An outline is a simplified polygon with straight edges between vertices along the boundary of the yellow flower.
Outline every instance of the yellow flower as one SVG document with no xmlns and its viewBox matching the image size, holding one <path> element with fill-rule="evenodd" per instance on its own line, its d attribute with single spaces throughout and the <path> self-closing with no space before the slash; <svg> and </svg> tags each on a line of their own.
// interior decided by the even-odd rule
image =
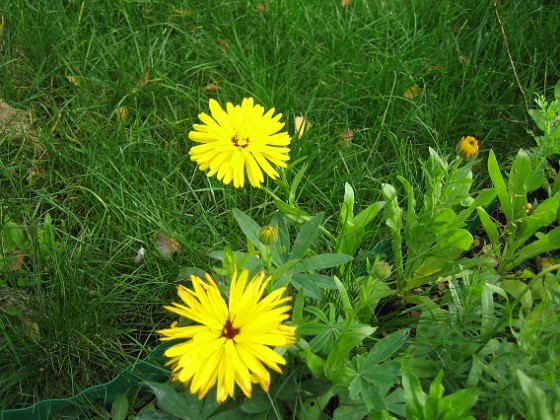
<svg viewBox="0 0 560 420">
<path fill-rule="evenodd" d="M 275 110 L 271 108 L 265 115 L 263 106 L 254 104 L 253 98 L 244 98 L 241 105 L 234 105 L 228 101 L 225 112 L 216 100 L 210 99 L 209 104 L 211 116 L 205 113 L 200 113 L 198 117 L 203 124 L 193 124 L 193 130 L 189 132 L 189 138 L 193 141 L 201 144 L 192 147 L 189 152 L 191 159 L 197 163 L 200 170 L 204 171 L 208 169 L 207 176 L 215 176 L 225 184 L 233 183 L 235 187 L 243 187 L 245 179 L 245 170 L 251 186 L 258 187 L 264 182 L 263 170 L 271 179 L 276 179 L 279 175 L 271 163 L 280 167 L 285 168 L 289 159 L 289 146 L 291 139 L 287 132 L 278 133 L 285 125 L 280 121 L 282 114 L 273 115 Z"/>
<path fill-rule="evenodd" d="M 286 314 L 292 307 L 283 304 L 292 298 L 282 296 L 286 288 L 280 288 L 263 297 L 264 290 L 272 277 L 265 278 L 264 272 L 256 275 L 249 282 L 247 269 L 238 274 L 234 275 L 231 281 L 228 304 L 223 298 L 217 285 L 210 275 L 206 274 L 206 281 L 192 274 L 191 279 L 194 290 L 178 285 L 178 295 L 184 304 L 174 302 L 165 308 L 179 315 L 194 321 L 194 325 L 179 327 L 174 322 L 170 328 L 158 331 L 163 336 L 162 341 L 181 339 L 182 341 L 165 350 L 165 356 L 171 358 L 167 365 L 172 365 L 172 375 L 173 379 L 190 385 L 190 392 L 202 399 L 215 385 L 217 388 L 216 399 L 220 403 L 233 396 L 235 383 L 247 397 L 251 397 L 252 383 L 258 383 L 267 392 L 270 384 L 270 375 L 265 366 L 282 373 L 278 365 L 287 361 L 270 347 L 275 346 L 288 346 L 294 343 L 296 328 L 281 324 L 290 316 Z"/>
<path fill-rule="evenodd" d="M 456 151 L 458 155 L 467 160 L 474 159 L 478 154 L 479 149 L 479 145 L 478 141 L 475 137 L 471 136 L 463 136 L 460 141 L 456 147 Z"/>
</svg>

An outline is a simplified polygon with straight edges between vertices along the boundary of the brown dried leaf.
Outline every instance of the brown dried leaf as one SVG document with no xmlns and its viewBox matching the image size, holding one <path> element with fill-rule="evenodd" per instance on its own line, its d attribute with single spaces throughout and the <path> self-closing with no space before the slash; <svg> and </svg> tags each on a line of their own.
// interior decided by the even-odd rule
<svg viewBox="0 0 560 420">
<path fill-rule="evenodd" d="M 135 264 L 137 264 L 141 263 L 145 255 L 145 249 L 142 245 L 137 251 L 137 253 L 134 258 L 133 260 Z M 156 240 L 157 242 L 157 239 Z"/>
<path fill-rule="evenodd" d="M 404 97 L 408 99 L 413 99 L 417 97 L 419 93 L 419 91 L 417 87 L 416 86 L 412 86 L 405 90 L 405 91 L 403 94 Z"/>
<path fill-rule="evenodd" d="M 228 41 L 224 39 L 220 38 L 217 38 L 217 42 L 221 50 L 225 53 L 227 52 L 228 48 Z"/>
<path fill-rule="evenodd" d="M 221 89 L 217 84 L 211 83 L 203 87 L 203 90 L 206 91 L 213 92 L 217 91 Z"/>
<path fill-rule="evenodd" d="M 354 137 L 355 131 L 351 129 L 347 128 L 349 129 L 344 129 L 341 134 L 341 144 L 347 146 L 351 146 Z"/>
<path fill-rule="evenodd" d="M 30 113 L 22 110 L 17 109 L 12 107 L 1 99 L 0 100 L 0 134 L 22 135 L 30 131 L 32 119 Z"/>
<path fill-rule="evenodd" d="M 427 67 L 427 71 L 430 72 L 437 72 L 442 70 L 442 66 L 438 64 L 434 65 L 431 65 Z"/>
<path fill-rule="evenodd" d="M 176 15 L 185 16 L 189 16 L 193 15 L 193 12 L 191 11 L 179 9 L 175 9 L 173 10 Z"/>
<path fill-rule="evenodd" d="M 180 249 L 180 245 L 177 240 L 169 236 L 162 230 L 159 230 L 156 235 L 156 243 L 159 251 L 163 258 L 167 260 L 171 260 L 174 254 Z"/>
<path fill-rule="evenodd" d="M 308 121 L 301 115 L 295 117 L 295 130 L 299 139 L 301 139 L 305 131 L 313 125 Z"/>
<path fill-rule="evenodd" d="M 267 2 L 265 3 L 260 3 L 256 5 L 255 10 L 260 13 L 262 13 L 266 12 L 271 3 Z"/>
<path fill-rule="evenodd" d="M 24 262 L 25 256 L 25 255 L 22 250 L 18 249 L 11 253 L 12 254 L 8 257 L 9 259 L 9 264 L 8 271 L 11 272 L 19 271 L 22 267 Z"/>
<path fill-rule="evenodd" d="M 128 120 L 130 112 L 128 108 L 123 106 L 124 107 L 119 107 L 115 109 L 115 114 L 120 122 L 123 123 L 124 123 Z"/>
<path fill-rule="evenodd" d="M 135 90 L 140 89 L 146 86 L 150 81 L 150 72 L 149 70 L 144 73 L 143 78 L 139 81 L 138 82 L 135 87 Z"/>
</svg>

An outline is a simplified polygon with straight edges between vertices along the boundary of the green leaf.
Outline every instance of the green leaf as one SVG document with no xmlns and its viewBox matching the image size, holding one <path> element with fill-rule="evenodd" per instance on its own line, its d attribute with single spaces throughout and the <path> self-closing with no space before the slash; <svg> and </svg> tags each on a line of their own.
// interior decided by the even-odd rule
<svg viewBox="0 0 560 420">
<path fill-rule="evenodd" d="M 560 194 L 556 194 L 541 202 L 531 215 L 523 219 L 519 226 L 513 248 L 516 249 L 522 245 L 539 229 L 552 223 L 556 218 L 556 216 L 560 202 Z"/>
<path fill-rule="evenodd" d="M 478 388 L 467 388 L 456 391 L 452 394 L 443 397 L 439 404 L 438 411 L 443 413 L 443 417 L 439 417 L 446 420 L 465 419 L 473 419 L 475 418 L 469 415 L 473 406 L 475 405 L 478 398 L 479 390 Z"/>
<path fill-rule="evenodd" d="M 444 392 L 444 388 L 441 382 L 442 382 L 444 372 L 441 369 L 430 385 L 430 387 L 426 401 L 425 409 L 425 415 L 426 419 L 433 419 L 438 418 L 441 413 L 438 409 L 439 403 L 443 396 Z"/>
<path fill-rule="evenodd" d="M 514 267 L 518 266 L 519 264 L 528 259 L 554 250 L 560 249 L 560 227 L 557 227 L 545 235 L 516 252 L 518 256 L 514 261 L 512 265 Z"/>
<path fill-rule="evenodd" d="M 337 289 L 337 287 L 333 277 L 319 274 L 307 273 L 301 273 L 299 274 L 294 274 L 293 279 L 299 284 L 307 284 L 311 283 L 316 287 L 320 289 Z"/>
<path fill-rule="evenodd" d="M 311 217 L 305 212 L 295 207 L 280 200 L 275 199 L 274 202 L 276 206 L 287 218 L 296 222 L 297 223 L 302 223 L 306 221 L 310 220 Z"/>
<path fill-rule="evenodd" d="M 348 225 L 352 226 L 352 220 L 354 217 L 353 211 L 354 207 L 354 192 L 350 184 L 346 182 L 345 187 L 344 199 L 341 207 L 340 216 L 340 222 L 344 229 Z"/>
<path fill-rule="evenodd" d="M 260 227 L 252 218 L 240 210 L 235 208 L 234 208 L 232 212 L 234 217 L 238 223 L 241 229 L 248 239 L 250 241 L 257 247 L 261 246 L 260 245 L 260 241 L 258 239 L 258 234 Z"/>
<path fill-rule="evenodd" d="M 245 398 L 241 404 L 241 408 L 245 413 L 252 414 L 262 413 L 270 409 L 270 400 L 265 392 L 260 389 L 256 387 L 251 398 Z"/>
<path fill-rule="evenodd" d="M 144 382 L 151 390 L 154 394 L 158 402 L 159 407 L 166 412 L 183 419 L 194 419 L 198 418 L 198 411 L 187 403 L 183 397 L 179 394 L 175 388 L 167 384 L 147 381 L 148 382 Z"/>
<path fill-rule="evenodd" d="M 400 349 L 405 342 L 410 330 L 408 329 L 403 329 L 392 333 L 385 337 L 375 344 L 368 354 L 367 361 L 368 365 L 372 365 L 377 364 L 383 361 Z"/>
<path fill-rule="evenodd" d="M 366 227 L 385 205 L 385 201 L 375 202 L 362 211 L 346 224 L 342 226 L 342 230 L 337 239 L 337 252 L 345 254 L 354 255 L 358 247 L 365 236 L 366 232 Z"/>
<path fill-rule="evenodd" d="M 547 398 L 545 393 L 539 386 L 537 382 L 533 380 L 520 370 L 517 370 L 517 375 L 523 392 L 527 398 L 527 405 L 526 418 L 544 420 L 552 420 L 552 417 L 547 408 L 548 404 Z"/>
<path fill-rule="evenodd" d="M 556 101 L 560 101 L 560 79 L 555 86 L 554 92 L 554 96 Z"/>
<path fill-rule="evenodd" d="M 481 293 L 481 321 L 480 334 L 483 338 L 488 337 L 492 334 L 494 326 L 494 302 L 491 289 L 485 286 Z"/>
<path fill-rule="evenodd" d="M 356 322 L 352 322 L 348 329 L 341 334 L 328 356 L 327 361 L 328 370 L 331 372 L 342 369 L 349 358 L 349 354 L 351 350 L 362 343 L 364 339 L 370 336 L 378 328 L 365 324 L 360 324 Z"/>
<path fill-rule="evenodd" d="M 308 166 L 308 164 L 304 163 L 294 177 L 291 184 L 289 193 L 289 197 L 288 199 L 289 203 L 294 203 L 296 198 L 296 192 L 299 185 L 300 184 L 303 177 Z"/>
<path fill-rule="evenodd" d="M 490 218 L 485 209 L 481 207 L 477 207 L 476 210 L 479 217 L 482 225 L 490 241 L 494 245 L 498 245 L 499 234 L 495 224 Z"/>
<path fill-rule="evenodd" d="M 446 234 L 445 236 L 438 238 L 437 246 L 439 250 L 446 250 L 452 248 L 456 248 L 465 251 L 469 250 L 473 242 L 473 238 L 470 232 L 465 229 L 455 229 Z"/>
<path fill-rule="evenodd" d="M 512 210 L 509 193 L 508 193 L 505 182 L 500 171 L 500 169 L 495 156 L 493 150 L 490 150 L 488 158 L 488 171 L 499 200 L 503 210 L 506 217 L 509 221 L 514 220 L 512 217 Z"/>
<path fill-rule="evenodd" d="M 509 194 L 511 205 L 511 219 L 507 219 L 510 221 L 519 219 L 525 216 L 525 209 L 524 207 L 527 201 L 526 193 L 527 195 L 526 183 L 531 174 L 531 162 L 527 152 L 520 148 L 512 164 L 510 171 L 508 180 L 509 190 Z"/>
<path fill-rule="evenodd" d="M 324 269 L 341 265 L 350 261 L 353 259 L 350 255 L 329 253 L 325 254 L 321 254 L 313 256 L 309 258 L 304 259 L 298 264 L 294 268 L 295 273 L 305 272 Z"/>
<path fill-rule="evenodd" d="M 511 295 L 516 299 L 520 299 L 521 304 L 524 309 L 530 309 L 533 304 L 532 294 L 530 289 L 528 289 L 526 284 L 519 280 L 503 280 L 500 285 L 502 288 L 504 290 Z"/>
<path fill-rule="evenodd" d="M 127 418 L 129 405 L 126 393 L 121 393 L 116 397 L 111 406 L 111 420 L 123 420 Z"/>
<path fill-rule="evenodd" d="M 301 229 L 294 242 L 290 256 L 290 259 L 296 259 L 303 258 L 306 254 L 310 246 L 317 236 L 322 218 L 323 213 L 319 213 L 311 218 L 308 222 L 303 225 Z"/>
<path fill-rule="evenodd" d="M 17 249 L 23 249 L 25 246 L 25 236 L 23 231 L 21 227 L 15 223 L 9 220 L 3 224 L 0 232 L 1 234 L 1 238 L 3 241 L 3 251 L 13 251 Z"/>
<path fill-rule="evenodd" d="M 424 412 L 424 408 L 426 404 L 427 396 L 424 392 L 417 377 L 407 369 L 403 369 L 402 374 L 403 395 L 406 403 L 406 410 L 407 418 L 414 419 L 426 419 Z"/>
</svg>

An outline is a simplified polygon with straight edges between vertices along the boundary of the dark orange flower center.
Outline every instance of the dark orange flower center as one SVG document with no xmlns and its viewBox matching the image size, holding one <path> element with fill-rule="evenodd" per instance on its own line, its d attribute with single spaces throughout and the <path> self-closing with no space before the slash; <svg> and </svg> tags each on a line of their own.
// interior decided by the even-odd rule
<svg viewBox="0 0 560 420">
<path fill-rule="evenodd" d="M 243 137 L 236 134 L 231 139 L 232 143 L 237 147 L 241 148 L 245 148 L 249 145 L 250 141 L 251 140 L 247 137 Z"/>
<path fill-rule="evenodd" d="M 239 329 L 238 328 L 234 328 L 230 320 L 228 319 L 225 324 L 222 330 L 221 335 L 221 336 L 226 338 L 228 339 L 232 339 L 239 333 Z"/>
</svg>

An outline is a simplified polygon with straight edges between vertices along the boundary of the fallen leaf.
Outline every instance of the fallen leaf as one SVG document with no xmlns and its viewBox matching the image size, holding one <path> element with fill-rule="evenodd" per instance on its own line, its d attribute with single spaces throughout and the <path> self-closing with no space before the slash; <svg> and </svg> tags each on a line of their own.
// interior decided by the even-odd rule
<svg viewBox="0 0 560 420">
<path fill-rule="evenodd" d="M 295 130 L 299 139 L 301 139 L 305 131 L 313 125 L 308 121 L 301 115 L 295 117 Z"/>
<path fill-rule="evenodd" d="M 32 121 L 30 113 L 25 111 L 14 108 L 0 98 L 0 134 L 22 135 L 30 131 L 30 127 Z"/>
<path fill-rule="evenodd" d="M 418 96 L 419 92 L 417 87 L 416 86 L 412 86 L 405 90 L 405 91 L 403 94 L 404 97 L 408 99 L 413 99 Z"/>
<path fill-rule="evenodd" d="M 351 2 L 351 0 L 341 0 L 341 2 L 340 2 L 342 7 L 344 7 L 348 6 Z"/>
<path fill-rule="evenodd" d="M 130 112 L 128 108 L 126 107 L 119 107 L 115 109 L 115 114 L 120 122 L 123 123 L 127 121 L 129 117 Z"/>
<path fill-rule="evenodd" d="M 255 10 L 260 13 L 262 13 L 266 12 L 266 11 L 270 5 L 270 3 L 268 2 L 264 3 L 260 3 L 256 5 Z"/>
<path fill-rule="evenodd" d="M 8 257 L 10 262 L 8 269 L 9 272 L 14 272 L 19 270 L 22 268 L 24 261 L 25 255 L 22 250 L 18 249 L 11 253 L 12 254 Z"/>
<path fill-rule="evenodd" d="M 202 90 L 209 91 L 217 91 L 221 89 L 219 86 L 213 83 L 211 83 L 202 88 L 204 89 Z"/>
<path fill-rule="evenodd" d="M 66 77 L 68 81 L 70 81 L 73 85 L 78 86 L 82 85 L 81 84 L 81 78 L 78 76 L 71 75 L 67 75 Z"/>
<path fill-rule="evenodd" d="M 150 72 L 149 70 L 144 73 L 143 78 L 139 81 L 138 82 L 135 87 L 134 90 L 137 90 L 142 88 L 146 86 L 150 81 Z"/>
<path fill-rule="evenodd" d="M 434 65 L 431 65 L 427 67 L 427 71 L 429 72 L 433 72 L 440 71 L 442 70 L 442 66 L 438 64 Z"/>
<path fill-rule="evenodd" d="M 190 16 L 193 15 L 193 12 L 191 11 L 179 9 L 175 9 L 173 10 L 176 15 L 186 16 Z"/>
<path fill-rule="evenodd" d="M 39 341 L 41 337 L 40 330 L 38 323 L 22 317 L 21 320 L 24 327 L 24 334 L 29 338 L 35 341 Z"/>
<path fill-rule="evenodd" d="M 174 254 L 180 249 L 180 245 L 177 240 L 169 236 L 162 230 L 159 230 L 156 235 L 156 242 L 159 251 L 163 258 L 167 260 L 171 260 Z"/>
<path fill-rule="evenodd" d="M 145 255 L 145 249 L 142 245 L 138 250 L 136 255 L 133 260 L 135 264 L 139 264 L 143 259 Z"/>
<path fill-rule="evenodd" d="M 344 129 L 341 134 L 341 144 L 344 145 L 349 146 L 352 144 L 355 132 L 354 130 L 347 128 L 349 129 Z"/>
<path fill-rule="evenodd" d="M 228 48 L 228 41 L 224 39 L 220 38 L 217 38 L 217 42 L 221 50 L 225 53 L 227 52 Z"/>
</svg>

